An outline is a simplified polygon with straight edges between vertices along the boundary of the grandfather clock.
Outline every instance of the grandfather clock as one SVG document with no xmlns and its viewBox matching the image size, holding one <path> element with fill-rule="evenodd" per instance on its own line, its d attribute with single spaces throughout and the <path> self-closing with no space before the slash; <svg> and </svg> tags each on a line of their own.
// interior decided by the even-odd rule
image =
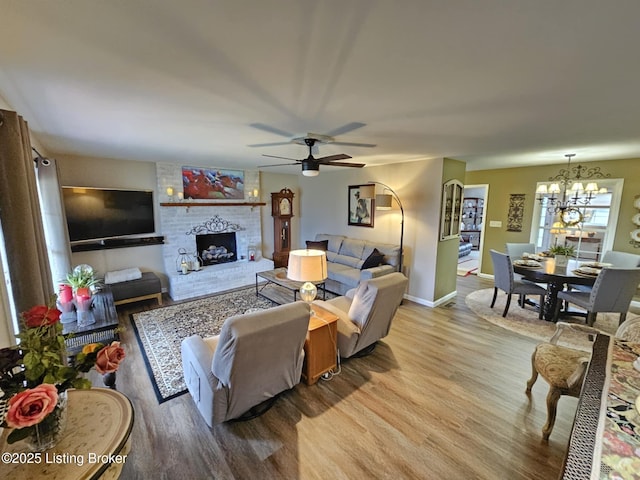
<svg viewBox="0 0 640 480">
<path fill-rule="evenodd" d="M 293 201 L 294 193 L 287 188 L 284 188 L 276 193 L 271 193 L 272 203 L 272 215 L 274 219 L 274 251 L 272 256 L 275 268 L 283 267 L 287 267 L 289 253 L 291 246 L 291 219 L 293 216 Z"/>
</svg>

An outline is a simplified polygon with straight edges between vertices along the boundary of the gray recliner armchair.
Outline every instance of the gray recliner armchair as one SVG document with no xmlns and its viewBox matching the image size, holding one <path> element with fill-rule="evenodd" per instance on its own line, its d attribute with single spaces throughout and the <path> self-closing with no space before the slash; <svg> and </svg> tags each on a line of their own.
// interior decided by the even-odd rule
<svg viewBox="0 0 640 480">
<path fill-rule="evenodd" d="M 181 348 L 184 376 L 189 391 L 202 415 L 209 426 L 242 417 L 258 405 L 293 387 L 300 382 L 304 356 L 303 348 L 309 325 L 310 309 L 308 304 L 300 301 L 264 310 L 226 318 L 219 336 L 203 338 L 196 334 L 183 340 Z"/>
<path fill-rule="evenodd" d="M 363 355 L 371 352 L 375 347 L 376 342 L 389 333 L 393 318 L 403 298 L 408 280 L 402 273 L 397 272 L 361 282 L 356 288 L 350 290 L 343 296 L 326 301 L 318 300 L 312 302 L 338 316 L 338 347 L 340 356 L 344 358 Z"/>
</svg>

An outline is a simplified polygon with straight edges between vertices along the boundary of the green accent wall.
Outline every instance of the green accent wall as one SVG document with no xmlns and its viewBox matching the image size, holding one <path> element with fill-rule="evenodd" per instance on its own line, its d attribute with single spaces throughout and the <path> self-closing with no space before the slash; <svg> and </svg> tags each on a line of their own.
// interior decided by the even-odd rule
<svg viewBox="0 0 640 480">
<path fill-rule="evenodd" d="M 490 249 L 504 251 L 506 242 L 529 242 L 535 196 L 536 184 L 558 174 L 560 168 L 564 168 L 566 163 L 534 167 L 508 168 L 488 170 L 467 171 L 464 183 L 468 185 L 489 184 L 488 197 L 485 201 L 484 238 L 481 273 L 494 274 L 489 253 Z M 633 206 L 635 196 L 640 195 L 640 159 L 628 159 L 581 163 L 589 167 L 600 167 L 603 173 L 610 174 L 612 179 L 624 179 L 623 189 L 617 227 L 615 233 L 613 249 L 619 251 L 640 254 L 640 248 L 634 248 L 630 243 L 630 233 L 634 228 L 631 218 L 637 211 Z M 526 195 L 522 232 L 506 232 L 510 194 L 522 193 Z M 490 227 L 488 222 L 497 220 L 502 222 L 502 226 L 498 228 Z M 581 164 L 577 159 L 572 163 Z"/>
<path fill-rule="evenodd" d="M 459 237 L 442 241 L 438 241 L 436 260 L 436 276 L 437 281 L 434 286 L 434 298 L 439 299 L 455 291 L 456 291 L 457 273 L 457 266 L 459 246 Z M 443 161 L 443 173 L 440 188 L 441 193 L 443 184 L 451 180 L 456 179 L 465 184 L 465 175 L 466 163 L 459 161 L 445 158 Z M 438 233 L 440 228 L 438 224 Z"/>
</svg>

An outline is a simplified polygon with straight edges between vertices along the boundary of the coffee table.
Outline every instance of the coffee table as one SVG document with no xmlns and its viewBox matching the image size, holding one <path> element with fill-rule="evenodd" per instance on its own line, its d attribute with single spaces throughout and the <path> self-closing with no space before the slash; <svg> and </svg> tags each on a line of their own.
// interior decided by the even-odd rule
<svg viewBox="0 0 640 480">
<path fill-rule="evenodd" d="M 297 301 L 297 294 L 304 282 L 295 281 L 287 279 L 287 270 L 284 266 L 273 270 L 265 271 L 256 273 L 256 281 L 255 285 L 256 289 L 256 295 L 261 296 L 277 303 L 281 303 L 280 302 L 262 293 L 265 287 L 271 284 L 280 286 L 292 292 L 293 292 L 293 301 Z M 313 282 L 323 293 L 323 300 L 326 300 L 325 281 L 321 282 Z M 259 283 L 259 279 L 266 280 L 266 283 L 262 284 Z"/>
<path fill-rule="evenodd" d="M 72 322 L 63 324 L 63 333 L 68 354 L 74 355 L 81 351 L 84 346 L 91 343 L 99 343 L 106 344 L 119 339 L 118 328 L 119 324 L 118 317 L 110 287 L 105 286 L 100 291 L 93 294 L 92 299 L 92 306 L 90 310 L 87 314 L 93 316 L 96 322 L 88 325 L 78 325 L 78 322 Z"/>
<path fill-rule="evenodd" d="M 108 345 L 113 341 L 119 340 L 119 326 L 118 315 L 116 310 L 112 293 L 109 287 L 105 286 L 100 291 L 93 294 L 92 299 L 92 305 L 90 311 L 82 314 L 93 316 L 95 322 L 88 325 L 78 325 L 78 321 L 63 324 L 63 333 L 67 350 L 67 354 L 72 357 L 79 353 L 85 345 L 93 343 L 100 343 L 104 345 Z M 103 383 L 110 388 L 115 389 L 116 373 L 108 373 L 103 375 Z"/>
</svg>

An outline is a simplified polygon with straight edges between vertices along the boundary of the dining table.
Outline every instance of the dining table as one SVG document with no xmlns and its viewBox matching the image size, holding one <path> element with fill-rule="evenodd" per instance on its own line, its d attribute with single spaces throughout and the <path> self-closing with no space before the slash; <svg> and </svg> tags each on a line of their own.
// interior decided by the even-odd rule
<svg viewBox="0 0 640 480">
<path fill-rule="evenodd" d="M 531 265 L 519 264 L 516 260 L 512 261 L 514 272 L 521 275 L 525 279 L 537 283 L 542 283 L 546 284 L 546 294 L 542 307 L 542 318 L 548 321 L 557 322 L 560 309 L 557 308 L 558 298 L 558 293 L 563 290 L 569 285 L 582 285 L 593 286 L 598 275 L 589 275 L 576 272 L 581 266 L 589 262 L 583 262 L 576 260 L 568 260 L 567 264 L 563 266 L 556 265 L 556 259 L 552 257 L 542 257 L 542 259 L 535 264 Z"/>
</svg>

